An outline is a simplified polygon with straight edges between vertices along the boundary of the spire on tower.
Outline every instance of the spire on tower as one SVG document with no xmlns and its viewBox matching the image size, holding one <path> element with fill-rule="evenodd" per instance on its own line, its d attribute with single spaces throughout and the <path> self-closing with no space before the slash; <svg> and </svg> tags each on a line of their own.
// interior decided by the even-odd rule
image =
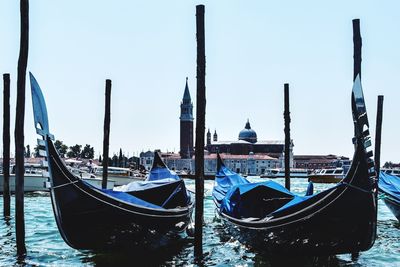
<svg viewBox="0 0 400 267">
<path fill-rule="evenodd" d="M 218 141 L 218 136 L 217 135 L 216 128 L 213 136 L 213 141 L 216 142 Z"/>
<path fill-rule="evenodd" d="M 211 143 L 211 133 L 209 127 L 208 130 L 206 137 L 207 135 L 207 145 L 210 145 Z"/>
<path fill-rule="evenodd" d="M 188 84 L 188 79 L 186 76 L 186 81 L 185 88 L 182 101 L 180 107 L 180 153 L 182 158 L 191 158 L 194 150 L 193 145 L 193 104 L 191 100 Z"/>
<path fill-rule="evenodd" d="M 190 104 L 191 102 L 191 98 L 188 85 L 188 77 L 186 77 L 186 83 L 183 97 L 182 102 L 182 103 L 186 104 Z"/>
<path fill-rule="evenodd" d="M 247 119 L 247 122 L 245 126 L 245 129 L 251 129 L 249 121 L 249 119 Z"/>
</svg>

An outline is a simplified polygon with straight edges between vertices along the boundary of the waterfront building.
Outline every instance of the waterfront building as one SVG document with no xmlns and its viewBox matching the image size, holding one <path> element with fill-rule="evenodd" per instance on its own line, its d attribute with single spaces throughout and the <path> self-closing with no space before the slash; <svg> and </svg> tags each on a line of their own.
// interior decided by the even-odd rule
<svg viewBox="0 0 400 267">
<path fill-rule="evenodd" d="M 240 173 L 248 175 L 259 175 L 264 173 L 266 169 L 271 168 L 284 167 L 284 140 L 258 140 L 256 131 L 252 129 L 248 120 L 244 128 L 239 133 L 237 141 L 218 141 L 218 136 L 216 128 L 212 136 L 209 128 L 206 134 L 205 159 L 205 173 L 213 175 L 216 171 L 216 153 L 219 152 L 224 160 L 227 167 Z M 180 149 L 179 153 L 161 153 L 162 158 L 170 169 L 190 173 L 194 173 L 195 166 L 193 140 L 193 104 L 191 100 L 188 83 L 188 79 L 186 77 L 186 83 L 182 100 L 180 106 Z M 146 170 L 150 170 L 153 162 L 154 153 L 150 151 L 140 153 L 140 163 Z M 290 143 L 290 163 L 293 167 L 293 142 Z"/>
<path fill-rule="evenodd" d="M 350 166 L 351 162 L 351 161 L 348 157 L 332 155 L 328 155 L 295 155 L 294 158 L 294 167 L 297 168 L 308 169 L 312 170 L 319 169 L 333 169 L 339 167 L 341 167 Z"/>
<path fill-rule="evenodd" d="M 239 133 L 237 141 L 217 141 L 216 134 L 216 131 L 214 135 L 214 142 L 209 142 L 207 137 L 207 142 L 206 149 L 209 153 L 213 154 L 218 152 L 221 153 L 236 155 L 250 155 L 250 153 L 255 155 L 260 154 L 264 154 L 270 157 L 278 159 L 283 159 L 284 153 L 284 145 L 285 145 L 283 140 L 258 140 L 256 131 L 252 129 L 249 120 L 245 124 L 244 130 L 243 128 Z M 293 167 L 293 147 L 294 145 L 292 140 L 289 148 L 290 154 L 290 166 Z"/>
<path fill-rule="evenodd" d="M 236 172 L 247 175 L 260 175 L 264 173 L 266 169 L 279 167 L 280 163 L 279 159 L 273 158 L 265 154 L 257 154 L 251 153 L 248 155 L 237 155 L 222 153 L 221 156 L 224 161 L 225 165 Z M 194 155 L 191 159 L 182 159 L 179 154 L 175 153 L 160 153 L 166 165 L 172 170 L 180 172 L 184 172 L 189 174 L 193 174 L 195 170 L 195 159 Z M 212 175 L 216 173 L 217 169 L 217 155 L 206 152 L 204 159 L 204 170 L 206 175 Z"/>
</svg>

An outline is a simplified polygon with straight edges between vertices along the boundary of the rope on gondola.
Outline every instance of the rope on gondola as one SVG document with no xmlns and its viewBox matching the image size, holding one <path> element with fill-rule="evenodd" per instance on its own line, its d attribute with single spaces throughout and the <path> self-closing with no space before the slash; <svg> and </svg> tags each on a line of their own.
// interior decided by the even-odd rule
<svg viewBox="0 0 400 267">
<path fill-rule="evenodd" d="M 374 192 L 367 190 L 364 189 L 354 185 L 344 182 L 341 183 L 347 186 L 360 191 L 368 194 L 374 194 Z"/>
<path fill-rule="evenodd" d="M 78 182 L 78 180 L 74 181 L 72 181 L 68 183 L 66 183 L 52 187 L 49 188 L 51 189 L 55 189 L 69 185 L 73 184 Z"/>
</svg>

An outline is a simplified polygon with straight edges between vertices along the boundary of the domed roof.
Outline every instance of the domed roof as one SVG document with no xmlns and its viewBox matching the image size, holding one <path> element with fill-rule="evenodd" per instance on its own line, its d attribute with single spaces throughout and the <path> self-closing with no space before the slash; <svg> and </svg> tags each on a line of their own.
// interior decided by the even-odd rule
<svg viewBox="0 0 400 267">
<path fill-rule="evenodd" d="M 239 140 L 242 140 L 247 141 L 252 143 L 256 143 L 257 141 L 257 136 L 256 132 L 252 129 L 251 129 L 249 121 L 249 119 L 246 124 L 244 129 L 240 131 L 239 136 Z"/>
</svg>

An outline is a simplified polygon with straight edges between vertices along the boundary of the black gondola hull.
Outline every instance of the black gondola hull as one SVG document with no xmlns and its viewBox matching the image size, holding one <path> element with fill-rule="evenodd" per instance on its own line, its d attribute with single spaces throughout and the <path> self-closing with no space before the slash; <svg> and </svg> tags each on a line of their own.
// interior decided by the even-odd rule
<svg viewBox="0 0 400 267">
<path fill-rule="evenodd" d="M 250 220 L 231 217 L 217 209 L 218 214 L 229 233 L 242 242 L 251 247 L 272 255 L 280 254 L 321 256 L 356 252 L 368 250 L 374 243 L 376 235 L 376 196 L 373 181 L 369 179 L 368 163 L 365 159 L 366 153 L 362 146 L 358 144 L 353 159 L 354 163 L 343 181 L 334 187 L 318 194 L 314 198 L 290 207 L 263 219 Z"/>
<path fill-rule="evenodd" d="M 103 249 L 114 247 L 138 246 L 152 248 L 163 246 L 184 236 L 184 231 L 189 223 L 193 205 L 191 204 L 186 208 L 166 210 L 161 210 L 137 206 L 111 197 L 100 190 L 86 184 L 69 173 L 56 154 L 52 143 L 48 140 L 49 154 L 49 170 L 51 170 L 51 181 L 52 185 L 51 192 L 52 201 L 58 227 L 63 238 L 71 247 L 78 249 Z"/>
<path fill-rule="evenodd" d="M 276 226 L 266 226 L 262 224 L 249 226 L 234 220 L 221 213 L 219 215 L 229 233 L 242 242 L 251 247 L 272 255 L 281 254 L 314 255 L 330 255 L 363 251 L 367 250 L 374 244 L 376 223 L 373 219 L 375 215 L 373 211 L 375 205 L 372 199 L 367 197 L 357 199 L 357 201 L 351 197 L 358 193 L 355 189 L 346 189 L 349 191 L 345 193 L 348 197 L 342 195 L 341 199 L 320 211 L 316 210 L 309 211 L 309 215 L 302 214 L 303 218 L 290 218 L 283 220 Z M 343 210 L 343 205 L 347 205 L 346 210 Z M 368 203 L 369 207 L 364 204 Z"/>
</svg>

